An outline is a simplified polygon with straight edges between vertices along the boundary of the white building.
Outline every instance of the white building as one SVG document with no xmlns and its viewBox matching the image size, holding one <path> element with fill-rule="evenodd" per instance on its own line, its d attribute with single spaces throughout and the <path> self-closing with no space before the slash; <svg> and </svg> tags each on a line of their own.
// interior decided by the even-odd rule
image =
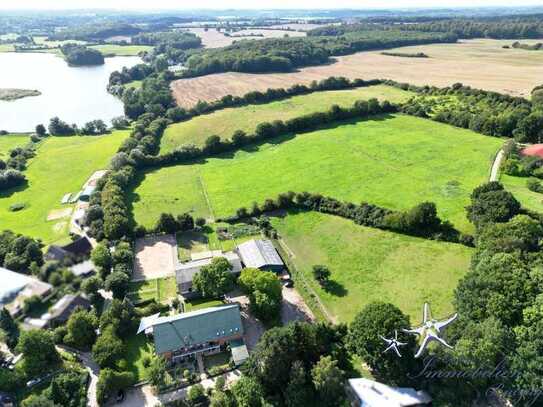
<svg viewBox="0 0 543 407">
<path fill-rule="evenodd" d="M 385 384 L 364 378 L 348 379 L 347 392 L 353 407 L 402 407 L 431 406 L 432 400 L 430 396 L 424 391 L 418 391 L 412 388 L 407 388 L 391 387 Z"/>
<path fill-rule="evenodd" d="M 194 276 L 199 272 L 201 268 L 210 264 L 214 258 L 223 257 L 231 264 L 232 268 L 230 272 L 237 275 L 242 271 L 242 265 L 239 257 L 235 252 L 209 251 L 191 254 L 191 261 L 183 263 L 179 263 L 176 267 L 175 271 L 178 288 L 179 293 L 188 299 L 196 297 L 198 293 L 193 291 L 192 284 Z"/>
</svg>

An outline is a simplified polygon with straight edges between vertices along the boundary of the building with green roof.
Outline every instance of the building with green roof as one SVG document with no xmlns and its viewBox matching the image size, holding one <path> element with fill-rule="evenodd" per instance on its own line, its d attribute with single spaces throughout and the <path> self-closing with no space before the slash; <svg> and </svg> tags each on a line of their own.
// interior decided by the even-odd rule
<svg viewBox="0 0 543 407">
<path fill-rule="evenodd" d="M 230 305 L 208 308 L 167 317 L 158 317 L 152 323 L 154 343 L 156 353 L 163 356 L 168 360 L 174 363 L 200 353 L 204 355 L 218 352 L 221 348 L 232 342 L 239 344 L 239 340 L 243 340 L 244 332 L 240 313 L 239 304 Z"/>
</svg>

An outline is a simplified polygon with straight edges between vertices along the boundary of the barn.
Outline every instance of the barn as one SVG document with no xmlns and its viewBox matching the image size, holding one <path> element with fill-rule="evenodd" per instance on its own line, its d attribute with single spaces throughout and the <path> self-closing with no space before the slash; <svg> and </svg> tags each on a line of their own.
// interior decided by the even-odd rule
<svg viewBox="0 0 543 407">
<path fill-rule="evenodd" d="M 254 268 L 279 273 L 283 271 L 285 267 L 284 263 L 271 241 L 264 239 L 252 239 L 237 246 L 236 250 L 244 266 L 248 268 Z"/>
</svg>

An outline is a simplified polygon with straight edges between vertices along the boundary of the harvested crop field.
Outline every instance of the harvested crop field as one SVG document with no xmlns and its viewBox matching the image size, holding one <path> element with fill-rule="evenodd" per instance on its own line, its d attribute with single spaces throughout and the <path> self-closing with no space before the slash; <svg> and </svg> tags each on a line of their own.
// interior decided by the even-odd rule
<svg viewBox="0 0 543 407">
<path fill-rule="evenodd" d="M 216 48 L 231 45 L 234 41 L 245 40 L 243 39 L 257 40 L 267 38 L 275 38 L 282 37 L 286 34 L 292 37 L 306 36 L 305 32 L 278 30 L 260 29 L 249 29 L 231 33 L 231 36 L 225 36 L 223 32 L 219 32 L 214 28 L 210 28 L 207 30 L 203 28 L 191 28 L 187 30 L 192 32 L 202 39 L 202 45 L 206 48 Z M 262 37 L 254 36 L 256 34 L 262 34 Z"/>
<path fill-rule="evenodd" d="M 254 131 L 259 123 L 277 120 L 286 120 L 306 114 L 325 111 L 335 104 L 343 107 L 352 106 L 356 100 L 375 98 L 392 102 L 400 103 L 410 98 L 413 93 L 385 85 L 367 87 L 337 91 L 316 92 L 311 94 L 297 96 L 274 102 L 263 104 L 251 105 L 235 108 L 222 109 L 212 113 L 196 117 L 188 121 L 178 123 L 168 126 L 161 141 L 161 152 L 165 153 L 173 150 L 181 145 L 188 144 L 203 145 L 207 137 L 211 135 L 217 135 L 228 140 L 236 130 L 242 130 L 250 134 Z"/>
<path fill-rule="evenodd" d="M 403 115 L 378 116 L 368 120 L 342 123 L 335 127 L 295 136 L 280 137 L 262 145 L 250 146 L 233 154 L 227 154 L 192 164 L 174 166 L 149 171 L 143 174 L 141 181 L 129 198 L 133 206 L 135 221 L 146 226 L 153 226 L 161 213 L 179 214 L 185 212 L 206 218 L 216 218 L 232 215 L 241 206 L 250 207 L 254 201 L 261 203 L 267 198 L 275 198 L 278 193 L 289 191 L 320 193 L 351 202 L 365 201 L 393 209 L 407 209 L 424 201 L 436 202 L 440 216 L 450 221 L 462 231 L 471 232 L 473 227 L 466 219 L 465 210 L 471 191 L 487 179 L 492 161 L 503 140 L 427 120 Z"/>
<path fill-rule="evenodd" d="M 430 58 L 406 58 L 381 55 L 380 51 L 364 52 L 336 58 L 337 62 L 332 64 L 303 68 L 296 72 L 288 73 L 262 74 L 224 73 L 173 81 L 172 88 L 178 104 L 185 107 L 191 107 L 200 100 L 212 101 L 228 94 L 239 96 L 253 90 L 265 90 L 269 88 L 284 88 L 299 83 L 309 83 L 314 80 L 319 80 L 332 76 L 341 76 L 366 79 L 383 78 L 420 85 L 446 86 L 459 82 L 475 87 L 528 98 L 532 89 L 541 83 L 543 76 L 543 52 L 527 52 L 521 49 L 503 49 L 502 46 L 511 44 L 512 40 L 497 40 L 479 39 L 463 41 L 456 44 L 439 44 L 399 48 L 387 51 L 411 53 L 425 52 Z"/>
</svg>

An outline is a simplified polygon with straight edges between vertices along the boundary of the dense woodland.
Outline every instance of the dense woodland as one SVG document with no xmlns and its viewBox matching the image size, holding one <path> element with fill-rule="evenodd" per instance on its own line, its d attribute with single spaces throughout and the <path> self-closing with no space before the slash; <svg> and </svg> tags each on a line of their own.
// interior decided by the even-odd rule
<svg viewBox="0 0 543 407">
<path fill-rule="evenodd" d="M 87 47 L 82 45 L 73 44 L 69 43 L 62 46 L 61 51 L 69 65 L 76 66 L 99 65 L 104 65 L 104 56 L 98 51 Z"/>
<path fill-rule="evenodd" d="M 429 32 L 445 32 L 454 34 L 461 38 L 467 39 L 478 38 L 507 39 L 517 39 L 528 38 L 537 39 L 543 37 L 543 15 L 532 15 L 528 16 L 495 18 L 477 19 L 446 19 L 415 24 L 405 24 L 401 26 L 401 30 L 411 30 Z"/>
</svg>

